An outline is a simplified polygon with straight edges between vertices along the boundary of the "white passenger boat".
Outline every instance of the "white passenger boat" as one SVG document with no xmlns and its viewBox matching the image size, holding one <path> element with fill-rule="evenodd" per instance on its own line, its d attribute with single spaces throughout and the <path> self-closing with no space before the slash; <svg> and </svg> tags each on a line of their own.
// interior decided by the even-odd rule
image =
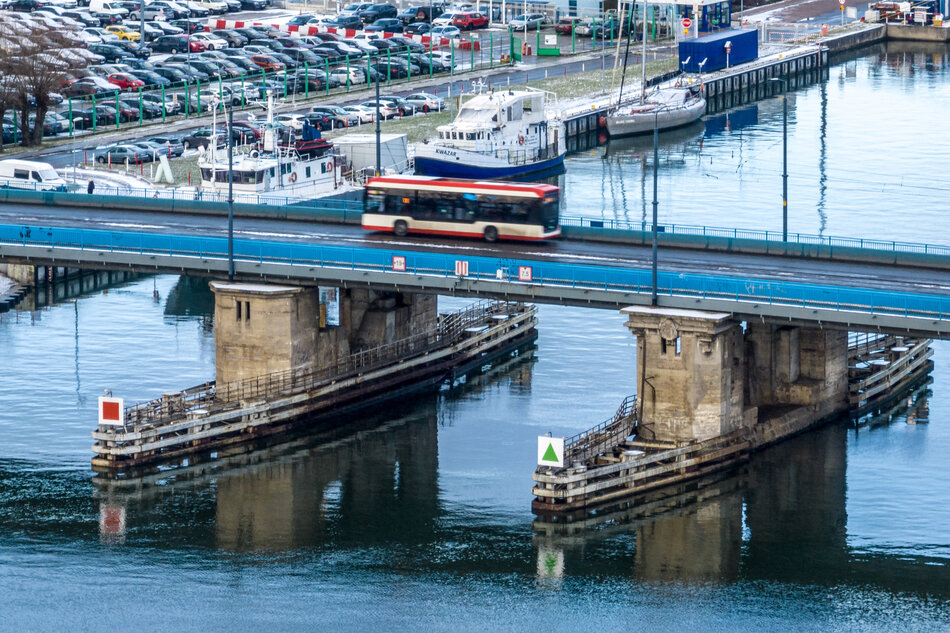
<svg viewBox="0 0 950 633">
<path fill-rule="evenodd" d="M 259 146 L 249 151 L 235 154 L 232 159 L 233 171 L 233 189 L 235 193 L 270 194 L 299 198 L 316 198 L 354 190 L 342 175 L 343 162 L 331 143 L 320 138 L 319 132 L 306 126 L 301 139 L 287 138 L 279 139 L 273 119 L 273 101 L 269 98 L 267 121 L 263 125 L 263 139 Z M 212 139 L 208 149 L 198 163 L 202 189 L 223 192 L 228 191 L 229 167 L 226 149 L 215 149 L 216 139 Z"/>
<path fill-rule="evenodd" d="M 514 178 L 558 169 L 563 163 L 565 152 L 561 122 L 555 107 L 547 102 L 555 96 L 544 91 L 532 89 L 507 90 L 478 94 L 461 103 L 458 115 L 452 123 L 437 127 L 439 138 L 415 144 L 415 171 L 422 175 L 480 180 Z"/>
</svg>

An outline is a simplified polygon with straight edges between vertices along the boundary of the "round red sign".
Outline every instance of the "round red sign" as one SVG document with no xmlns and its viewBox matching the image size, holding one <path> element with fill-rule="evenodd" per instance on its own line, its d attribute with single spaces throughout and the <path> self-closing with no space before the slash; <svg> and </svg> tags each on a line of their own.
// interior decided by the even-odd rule
<svg viewBox="0 0 950 633">
<path fill-rule="evenodd" d="M 690 18 L 683 18 L 682 20 L 682 24 L 683 28 L 687 29 L 690 28 L 692 23 Z"/>
</svg>

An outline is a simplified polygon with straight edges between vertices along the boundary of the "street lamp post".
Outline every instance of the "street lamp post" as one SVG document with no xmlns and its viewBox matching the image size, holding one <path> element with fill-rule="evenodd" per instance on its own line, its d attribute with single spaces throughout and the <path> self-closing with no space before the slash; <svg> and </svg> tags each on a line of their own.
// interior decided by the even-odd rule
<svg viewBox="0 0 950 633">
<path fill-rule="evenodd" d="M 783 103 L 783 206 L 783 242 L 787 242 L 788 228 L 787 210 L 788 188 L 788 182 L 787 139 L 787 115 L 788 111 L 787 104 L 787 96 L 785 93 L 787 89 L 787 80 L 780 78 L 773 78 L 769 81 L 777 82 L 781 82 L 783 93 L 782 97 Z"/>
<path fill-rule="evenodd" d="M 658 283 L 658 197 L 658 118 L 659 108 L 654 113 L 653 158 L 653 190 L 652 213 L 652 283 L 651 306 L 657 306 L 658 300 L 658 293 L 657 289 Z"/>
<path fill-rule="evenodd" d="M 233 239 L 234 202 L 233 195 L 233 102 L 228 109 L 228 278 L 229 282 L 233 282 L 234 274 Z"/>
</svg>

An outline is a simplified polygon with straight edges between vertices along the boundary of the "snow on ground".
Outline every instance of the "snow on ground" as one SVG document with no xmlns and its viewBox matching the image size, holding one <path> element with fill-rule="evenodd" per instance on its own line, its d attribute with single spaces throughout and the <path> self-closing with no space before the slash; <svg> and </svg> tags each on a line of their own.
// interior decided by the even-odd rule
<svg viewBox="0 0 950 633">
<path fill-rule="evenodd" d="M 4 293 L 15 285 L 12 280 L 1 275 L 0 276 L 0 295 L 4 294 Z"/>
</svg>

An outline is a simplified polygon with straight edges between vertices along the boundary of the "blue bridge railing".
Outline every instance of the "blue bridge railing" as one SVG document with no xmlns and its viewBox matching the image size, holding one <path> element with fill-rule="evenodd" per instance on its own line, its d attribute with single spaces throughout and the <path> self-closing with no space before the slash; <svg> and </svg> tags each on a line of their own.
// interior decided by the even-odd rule
<svg viewBox="0 0 950 633">
<path fill-rule="evenodd" d="M 572 288 L 621 293 L 649 293 L 652 289 L 651 271 L 616 267 L 407 251 L 239 239 L 234 241 L 235 260 L 246 262 L 286 264 L 314 267 L 458 278 L 456 263 L 462 259 L 468 264 L 466 279 L 497 281 L 560 288 Z M 910 292 L 899 292 L 710 275 L 660 272 L 657 289 L 661 295 L 710 299 L 943 320 L 950 319 L 950 297 Z M 88 260 L 99 262 L 98 253 L 104 251 L 137 254 L 226 259 L 227 243 L 226 238 L 27 226 L 0 225 L 0 250 L 3 244 L 92 251 Z M 83 258 L 79 253 L 70 255 L 71 262 L 81 265 Z"/>
</svg>

